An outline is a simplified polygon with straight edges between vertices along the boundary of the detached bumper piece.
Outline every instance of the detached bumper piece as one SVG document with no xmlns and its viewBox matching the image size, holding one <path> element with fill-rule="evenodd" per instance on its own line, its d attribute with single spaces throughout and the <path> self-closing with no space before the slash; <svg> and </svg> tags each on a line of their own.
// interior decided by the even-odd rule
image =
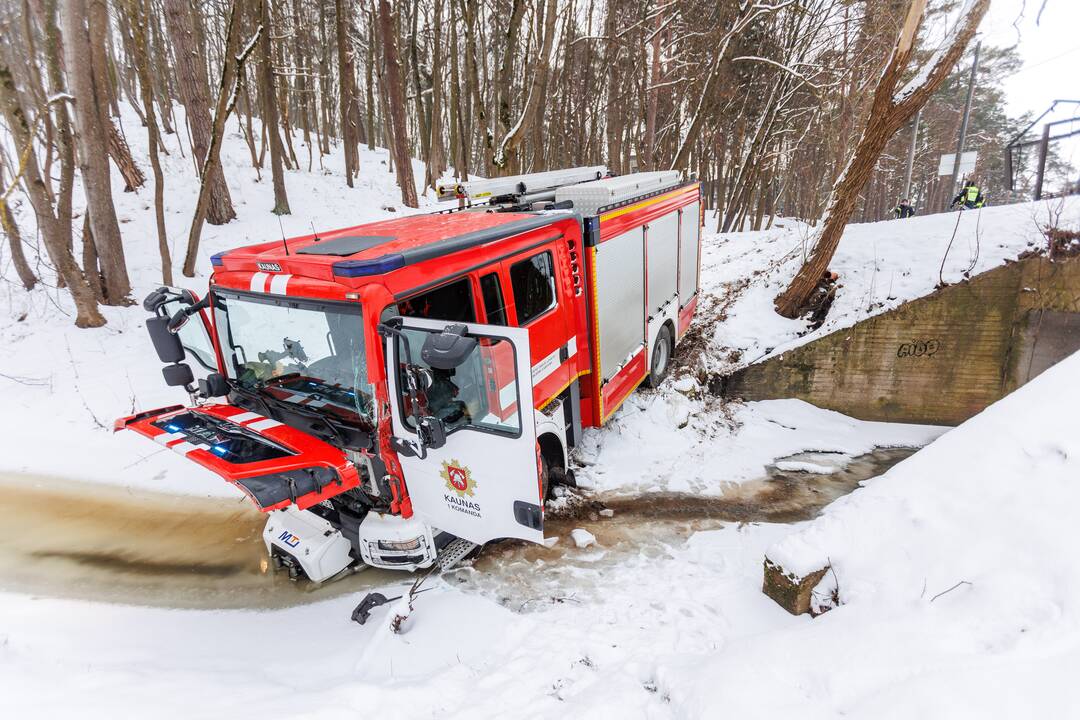
<svg viewBox="0 0 1080 720">
<path fill-rule="evenodd" d="M 218 404 L 192 408 L 169 407 L 116 420 L 115 429 L 130 429 L 205 467 L 240 488 L 264 513 L 292 506 L 300 511 L 359 485 L 359 475 L 342 451 L 323 441 L 273 419 L 227 404 Z"/>
</svg>

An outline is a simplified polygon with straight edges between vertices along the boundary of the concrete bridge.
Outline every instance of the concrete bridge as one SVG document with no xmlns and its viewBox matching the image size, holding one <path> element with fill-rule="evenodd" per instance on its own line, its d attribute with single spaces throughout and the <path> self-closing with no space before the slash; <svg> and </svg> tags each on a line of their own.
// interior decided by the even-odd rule
<svg viewBox="0 0 1080 720">
<path fill-rule="evenodd" d="M 724 396 L 752 399 L 796 398 L 864 420 L 954 425 L 962 422 L 1080 348 L 1080 257 L 1063 257 L 1052 262 L 1042 256 L 1031 256 L 985 272 L 963 283 L 947 286 L 919 299 L 743 369 L 724 380 Z"/>
</svg>

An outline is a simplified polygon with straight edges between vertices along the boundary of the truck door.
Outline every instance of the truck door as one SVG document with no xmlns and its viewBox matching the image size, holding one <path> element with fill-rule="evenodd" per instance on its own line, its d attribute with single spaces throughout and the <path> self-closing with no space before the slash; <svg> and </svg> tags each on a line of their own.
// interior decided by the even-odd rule
<svg viewBox="0 0 1080 720">
<path fill-rule="evenodd" d="M 410 443 L 417 443 L 417 415 L 438 418 L 446 432 L 445 444 L 438 448 L 428 447 L 411 456 L 406 452 L 398 453 L 414 511 L 431 526 L 479 544 L 500 538 L 515 538 L 543 542 L 543 515 L 537 459 L 528 330 L 472 323 L 464 324 L 466 337 L 476 342 L 469 353 L 451 371 L 433 367 L 422 358 L 423 347 L 448 326 L 446 321 L 404 318 L 390 321 L 400 330 L 387 339 L 387 374 L 394 436 Z M 415 401 L 408 396 L 408 372 L 420 380 Z"/>
</svg>

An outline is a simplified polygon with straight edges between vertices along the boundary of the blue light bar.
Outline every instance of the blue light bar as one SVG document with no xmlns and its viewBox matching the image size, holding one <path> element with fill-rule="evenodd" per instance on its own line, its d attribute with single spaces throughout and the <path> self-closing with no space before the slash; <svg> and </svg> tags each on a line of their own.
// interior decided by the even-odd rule
<svg viewBox="0 0 1080 720">
<path fill-rule="evenodd" d="M 210 260 L 212 265 L 216 267 L 220 267 L 224 265 L 223 257 L 227 251 L 223 251 L 215 254 L 211 256 Z"/>
<path fill-rule="evenodd" d="M 224 456 L 228 451 L 227 447 L 221 444 L 212 446 L 211 451 L 220 456 Z"/>
<path fill-rule="evenodd" d="M 347 260 L 336 262 L 332 265 L 333 276 L 349 278 L 377 275 L 404 267 L 406 259 L 400 254 L 390 254 L 371 259 L 355 260 Z"/>
<path fill-rule="evenodd" d="M 181 430 L 181 426 L 173 424 L 168 424 L 167 426 L 166 424 L 166 429 L 170 432 L 177 432 Z"/>
</svg>

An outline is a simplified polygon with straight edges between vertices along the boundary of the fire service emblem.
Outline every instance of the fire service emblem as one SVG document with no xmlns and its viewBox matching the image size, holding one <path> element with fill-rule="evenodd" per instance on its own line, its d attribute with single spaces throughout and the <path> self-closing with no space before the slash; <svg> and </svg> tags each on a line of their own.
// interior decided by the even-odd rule
<svg viewBox="0 0 1080 720">
<path fill-rule="evenodd" d="M 443 461 L 440 475 L 446 482 L 447 488 L 453 491 L 460 499 L 467 495 L 473 497 L 476 481 L 472 478 L 470 470 L 462 465 L 456 458 L 450 461 Z"/>
</svg>

